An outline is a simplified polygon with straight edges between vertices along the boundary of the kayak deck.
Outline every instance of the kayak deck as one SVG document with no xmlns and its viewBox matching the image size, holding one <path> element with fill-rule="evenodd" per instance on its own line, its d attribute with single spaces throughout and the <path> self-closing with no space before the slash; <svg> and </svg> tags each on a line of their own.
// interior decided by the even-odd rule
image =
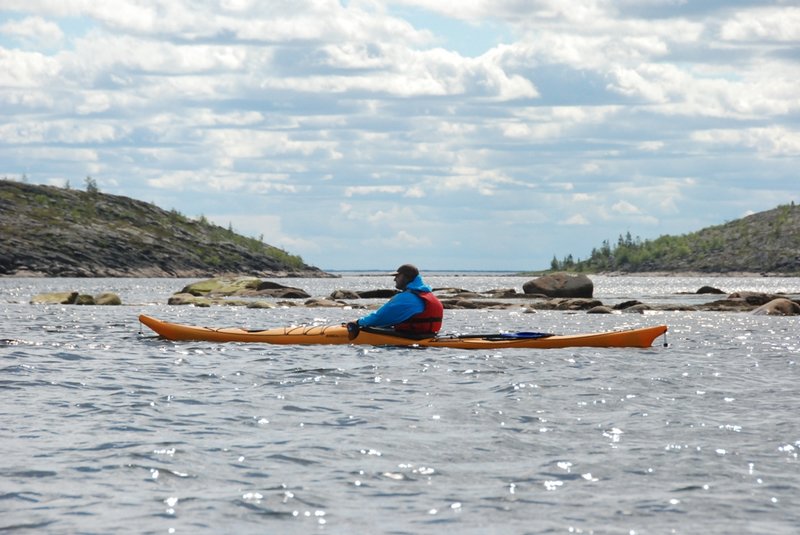
<svg viewBox="0 0 800 535">
<path fill-rule="evenodd" d="M 566 335 L 539 335 L 534 337 L 497 334 L 485 335 L 444 335 L 427 338 L 410 338 L 391 332 L 362 329 L 356 338 L 350 340 L 345 325 L 304 326 L 277 328 L 253 331 L 239 328 L 216 328 L 186 325 L 162 321 L 146 315 L 140 315 L 138 320 L 162 337 L 170 340 L 261 343 L 291 345 L 343 344 L 385 346 L 443 347 L 465 349 L 540 348 L 591 347 L 631 347 L 644 348 L 651 347 L 655 339 L 667 332 L 668 326 L 662 325 L 608 332 Z"/>
</svg>

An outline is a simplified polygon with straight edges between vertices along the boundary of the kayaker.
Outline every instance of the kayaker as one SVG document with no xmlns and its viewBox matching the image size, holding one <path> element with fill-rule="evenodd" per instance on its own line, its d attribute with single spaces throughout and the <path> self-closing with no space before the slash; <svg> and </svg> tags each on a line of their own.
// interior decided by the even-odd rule
<svg viewBox="0 0 800 535">
<path fill-rule="evenodd" d="M 378 309 L 370 314 L 346 325 L 351 339 L 356 337 L 361 327 L 393 328 L 397 332 L 413 334 L 427 334 L 434 335 L 441 329 L 443 316 L 443 306 L 433 293 L 431 287 L 424 283 L 417 268 L 410 264 L 403 264 L 393 274 L 396 288 L 401 291 Z"/>
</svg>

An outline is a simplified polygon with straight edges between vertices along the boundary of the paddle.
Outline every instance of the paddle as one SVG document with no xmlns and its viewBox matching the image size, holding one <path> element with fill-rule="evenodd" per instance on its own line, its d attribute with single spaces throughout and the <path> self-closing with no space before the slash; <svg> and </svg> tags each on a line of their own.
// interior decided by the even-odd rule
<svg viewBox="0 0 800 535">
<path fill-rule="evenodd" d="M 532 339 L 544 338 L 554 336 L 554 333 L 531 332 L 468 334 L 459 334 L 437 335 L 429 333 L 405 333 L 382 328 L 361 327 L 359 330 L 372 333 L 388 335 L 414 339 L 441 338 L 458 339 L 473 338 L 477 338 L 489 340 Z M 350 325 L 348 324 L 348 330 L 351 341 L 354 337 Z M 358 331 L 355 330 L 356 336 Z"/>
<path fill-rule="evenodd" d="M 449 335 L 446 337 L 459 338 L 478 338 L 490 340 L 526 339 L 534 339 L 550 337 L 556 335 L 553 333 L 531 332 L 518 332 L 514 333 L 467 334 Z"/>
</svg>

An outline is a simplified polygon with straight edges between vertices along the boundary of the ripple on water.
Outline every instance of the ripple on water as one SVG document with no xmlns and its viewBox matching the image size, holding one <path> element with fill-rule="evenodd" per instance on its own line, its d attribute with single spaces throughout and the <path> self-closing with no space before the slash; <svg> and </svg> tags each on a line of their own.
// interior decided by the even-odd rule
<svg viewBox="0 0 800 535">
<path fill-rule="evenodd" d="M 131 307 L 89 311 L 13 304 L 2 312 L 14 340 L 0 343 L 0 386 L 15 402 L 0 405 L 0 420 L 6 430 L 1 478 L 15 491 L 0 495 L 0 527 L 27 526 L 51 532 L 124 532 L 134 518 L 143 532 L 216 532 L 224 527 L 242 533 L 278 532 L 304 533 L 323 525 L 333 532 L 417 532 L 448 528 L 464 533 L 656 532 L 731 533 L 743 525 L 758 533 L 793 533 L 800 522 L 796 473 L 800 443 L 796 422 L 799 344 L 797 319 L 714 313 L 669 313 L 631 317 L 560 313 L 514 314 L 503 311 L 453 311 L 447 322 L 454 331 L 494 329 L 586 332 L 654 322 L 670 324 L 670 347 L 646 349 L 508 350 L 494 352 L 353 347 L 275 347 L 252 344 L 172 343 L 139 334 Z M 268 326 L 296 323 L 305 318 L 324 323 L 341 320 L 342 311 L 194 309 L 156 306 L 153 314 L 208 325 L 246 324 Z M 619 279 L 619 297 L 637 292 Z"/>
</svg>

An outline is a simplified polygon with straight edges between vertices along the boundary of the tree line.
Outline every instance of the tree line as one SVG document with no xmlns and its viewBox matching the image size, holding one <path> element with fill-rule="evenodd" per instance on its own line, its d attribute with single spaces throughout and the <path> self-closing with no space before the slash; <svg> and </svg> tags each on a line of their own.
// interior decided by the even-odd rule
<svg viewBox="0 0 800 535">
<path fill-rule="evenodd" d="M 584 260 L 576 259 L 570 254 L 559 260 L 554 256 L 550 268 L 555 271 L 601 272 L 614 271 L 627 271 L 632 272 L 654 270 L 663 265 L 672 265 L 692 255 L 698 249 L 698 243 L 691 235 L 677 236 L 662 236 L 654 240 L 642 240 L 639 236 L 633 237 L 629 231 L 625 235 L 620 234 L 614 245 L 605 239 L 599 248 L 593 248 L 589 257 Z M 707 253 L 721 250 L 724 246 L 724 240 L 720 237 L 710 240 L 704 240 L 699 246 L 701 250 Z"/>
<path fill-rule="evenodd" d="M 643 240 L 629 232 L 620 235 L 615 244 L 605 240 L 599 248 L 593 248 L 589 257 L 585 260 L 575 259 L 571 253 L 560 260 L 554 255 L 550 265 L 551 271 L 600 272 L 643 272 L 689 270 L 720 272 L 735 270 L 759 272 L 764 271 L 794 272 L 800 259 L 797 246 L 800 235 L 800 212 L 793 201 L 770 210 L 680 236 L 663 235 L 653 240 Z"/>
</svg>

